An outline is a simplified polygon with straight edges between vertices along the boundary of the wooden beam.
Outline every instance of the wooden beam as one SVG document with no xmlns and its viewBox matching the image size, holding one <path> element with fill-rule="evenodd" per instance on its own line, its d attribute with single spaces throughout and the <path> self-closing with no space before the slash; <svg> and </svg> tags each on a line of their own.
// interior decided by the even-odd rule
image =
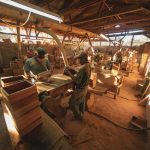
<svg viewBox="0 0 150 150">
<path fill-rule="evenodd" d="M 30 34 L 30 37 L 38 39 L 54 39 L 52 38 L 42 37 L 32 36 Z M 17 36 L 17 34 L 15 33 L 10 33 L 0 32 L 0 34 L 9 35 Z M 26 37 L 28 35 L 24 34 L 20 34 L 20 36 L 22 36 Z M 38 33 L 39 33 L 39 32 L 38 31 Z"/>
<path fill-rule="evenodd" d="M 86 36 L 88 40 L 91 47 L 93 47 L 92 44 L 90 37 L 89 37 L 87 33 Z"/>
<path fill-rule="evenodd" d="M 119 7 L 119 10 L 115 10 L 114 12 L 110 12 L 112 13 L 104 16 L 93 18 L 93 16 L 90 20 L 89 18 L 76 22 L 72 23 L 72 25 L 76 25 L 85 23 L 89 22 L 87 23 L 94 21 L 108 18 L 113 17 L 117 15 L 122 15 L 130 13 L 132 13 L 144 10 L 144 8 L 142 7 L 138 8 L 140 7 L 137 7 L 133 6 L 135 7 L 126 8 L 122 8 L 122 10 L 121 12 Z"/>
<path fill-rule="evenodd" d="M 131 43 L 131 47 L 132 47 L 134 39 L 134 35 L 132 35 Z"/>
<path fill-rule="evenodd" d="M 66 52 L 65 52 L 62 44 L 58 38 L 56 34 L 49 30 L 42 28 L 37 28 L 38 31 L 41 32 L 48 34 L 54 38 L 54 39 L 57 43 L 61 52 L 64 62 L 65 66 L 69 66 L 68 60 L 67 59 Z"/>
<path fill-rule="evenodd" d="M 50 19 L 41 17 L 32 13 L 32 14 L 28 23 L 33 25 L 37 25 L 39 27 L 46 27 L 52 30 L 56 30 L 55 29 L 62 31 L 63 33 L 67 32 L 70 28 L 70 26 L 62 23 L 61 24 L 57 22 L 53 21 Z M 27 17 L 27 13 L 23 11 L 20 12 L 20 10 L 13 8 L 9 9 L 11 8 L 4 6 L 0 5 L 0 16 L 4 16 L 8 18 L 8 19 L 15 20 L 19 20 L 23 22 L 25 21 Z M 74 34 L 81 35 L 85 35 L 86 32 L 90 37 L 97 37 L 98 35 L 89 31 L 75 27 L 72 27 L 72 33 Z M 4 23 L 3 25 L 5 25 Z"/>
<path fill-rule="evenodd" d="M 101 2 L 102 1 L 104 0 L 93 0 L 88 2 L 87 1 L 83 2 L 81 2 L 75 5 L 76 6 L 68 7 L 70 8 L 60 10 L 60 14 L 66 15 L 75 11 L 78 11 L 92 6 L 96 5 L 96 4 Z"/>
<path fill-rule="evenodd" d="M 94 32 L 99 31 L 101 33 L 106 33 L 112 31 L 112 32 L 115 31 L 121 32 L 123 30 L 138 29 L 136 30 L 140 29 L 144 29 L 148 27 L 150 27 L 150 22 L 145 22 L 147 23 L 142 23 L 134 25 L 131 25 L 123 26 L 119 28 L 113 28 L 107 29 L 93 30 L 91 31 L 96 31 Z"/>
<path fill-rule="evenodd" d="M 108 37 L 123 36 L 128 35 L 126 36 L 131 35 L 145 35 L 147 33 L 145 32 L 138 32 L 136 33 L 125 33 L 127 34 L 123 33 L 119 34 L 115 35 L 117 34 L 112 35 L 113 33 L 110 33 L 111 35 L 107 34 L 105 35 Z"/>
<path fill-rule="evenodd" d="M 21 49 L 21 40 L 20 33 L 20 29 L 19 24 L 20 26 L 20 21 L 17 21 L 17 29 L 16 27 L 17 33 L 17 38 L 18 52 L 18 58 L 21 58 L 22 54 Z"/>
<path fill-rule="evenodd" d="M 141 18 L 136 18 L 138 17 L 134 18 L 136 17 L 132 18 L 124 19 L 118 21 L 114 21 L 109 23 L 102 24 L 100 25 L 94 26 L 90 27 L 92 26 L 84 27 L 82 28 L 87 29 L 94 29 L 107 26 L 114 26 L 118 24 L 134 23 L 135 22 L 147 21 L 150 20 L 150 15 L 149 17 Z"/>
</svg>

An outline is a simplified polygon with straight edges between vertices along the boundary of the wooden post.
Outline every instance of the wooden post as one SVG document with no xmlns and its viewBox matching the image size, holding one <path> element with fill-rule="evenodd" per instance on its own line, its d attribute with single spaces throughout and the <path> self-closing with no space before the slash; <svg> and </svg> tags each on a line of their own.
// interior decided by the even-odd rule
<svg viewBox="0 0 150 150">
<path fill-rule="evenodd" d="M 57 43 L 61 52 L 65 65 L 65 66 L 69 66 L 68 60 L 67 59 L 65 51 L 62 44 L 58 38 L 56 34 L 49 30 L 44 28 L 37 28 L 38 31 L 43 32 L 50 35 L 51 36 L 52 36 Z"/>
<path fill-rule="evenodd" d="M 17 26 L 19 27 L 16 28 L 17 32 L 17 37 L 18 51 L 18 58 L 21 58 L 21 40 L 20 33 L 20 29 L 19 24 L 20 26 L 20 21 L 17 21 Z"/>
<path fill-rule="evenodd" d="M 90 36 L 89 38 L 88 34 L 86 34 L 87 40 L 88 38 L 89 43 L 91 46 L 92 47 L 93 47 L 91 41 Z"/>
<path fill-rule="evenodd" d="M 132 47 L 134 39 L 134 34 L 132 37 L 131 43 L 131 47 Z"/>
</svg>

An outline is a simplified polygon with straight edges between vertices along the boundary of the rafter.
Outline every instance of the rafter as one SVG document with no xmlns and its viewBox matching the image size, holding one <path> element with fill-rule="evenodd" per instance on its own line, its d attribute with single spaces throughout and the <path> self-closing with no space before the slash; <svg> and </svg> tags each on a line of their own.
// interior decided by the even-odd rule
<svg viewBox="0 0 150 150">
<path fill-rule="evenodd" d="M 132 35 L 144 35 L 148 33 L 144 31 L 144 32 L 130 33 L 126 33 L 116 34 L 118 35 L 111 33 L 105 35 L 108 37 L 112 37 L 119 36 L 123 36 L 127 35 L 125 36 Z M 110 34 L 112 35 L 109 35 Z"/>
<path fill-rule="evenodd" d="M 122 8 L 121 12 L 119 8 L 119 10 L 114 10 L 116 11 L 111 12 L 111 14 L 108 14 L 100 17 L 96 17 L 92 16 L 91 18 L 86 18 L 83 20 L 78 21 L 73 23 L 73 25 L 76 25 L 86 23 L 92 22 L 98 20 L 100 20 L 112 17 L 119 15 L 121 15 L 131 13 L 141 11 L 145 9 L 142 7 L 138 8 L 140 7 L 135 6 L 133 7 L 128 7 Z"/>
<path fill-rule="evenodd" d="M 77 4 L 76 5 L 69 8 L 60 10 L 60 13 L 64 15 L 66 15 L 75 11 L 81 10 L 95 5 L 98 3 L 99 3 L 104 0 L 91 0 L 93 1 L 90 1 L 86 2 L 88 1 L 82 2 L 81 2 Z"/>
<path fill-rule="evenodd" d="M 123 24 L 130 23 L 134 23 L 144 21 L 149 21 L 150 19 L 150 14 L 148 18 L 148 16 L 144 18 L 142 17 L 143 18 L 132 17 L 127 19 L 123 19 L 118 21 L 114 21 L 109 23 L 105 23 L 100 25 L 94 26 L 82 27 L 85 29 L 94 29 L 107 26 L 113 26 L 117 24 Z"/>
<path fill-rule="evenodd" d="M 123 32 L 127 32 L 137 30 L 144 30 L 149 31 L 150 30 L 150 26 L 140 26 L 142 27 L 134 26 L 135 27 L 131 26 L 133 27 L 129 26 L 127 27 L 122 28 L 118 29 L 117 28 L 113 29 L 115 28 L 108 30 L 109 29 L 101 30 L 92 30 L 92 32 L 98 33 L 102 33 L 106 34 L 111 33 Z"/>
</svg>

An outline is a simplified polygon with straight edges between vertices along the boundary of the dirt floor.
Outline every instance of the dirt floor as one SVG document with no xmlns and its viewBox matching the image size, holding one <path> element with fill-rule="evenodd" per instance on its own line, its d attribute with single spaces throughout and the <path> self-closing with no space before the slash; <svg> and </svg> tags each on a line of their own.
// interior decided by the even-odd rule
<svg viewBox="0 0 150 150">
<path fill-rule="evenodd" d="M 63 127 L 66 133 L 71 136 L 72 141 L 69 142 L 73 143 L 74 150 L 148 150 L 150 149 L 147 145 L 150 140 L 146 132 L 138 132 L 126 130 L 115 126 L 101 117 L 98 117 L 88 112 L 85 112 L 83 121 L 74 121 L 73 118 L 72 111 L 68 110 Z M 145 118 L 145 108 L 138 105 L 138 99 L 135 95 L 137 94 L 136 85 L 137 79 L 141 78 L 136 70 L 134 72 L 129 74 L 129 77 L 125 77 L 124 80 L 123 87 L 121 88 L 120 95 L 117 99 L 113 99 L 113 95 L 109 94 L 106 94 L 102 96 L 94 95 L 94 105 L 90 109 L 90 111 L 93 111 L 108 118 L 113 121 L 118 123 L 125 127 L 131 127 L 135 129 L 135 127 L 128 125 L 133 115 L 140 116 Z M 0 113 L 0 150 L 10 150 L 10 142 L 5 125 L 4 119 L 2 113 Z M 54 72 L 59 73 L 57 70 Z"/>
<path fill-rule="evenodd" d="M 150 149 L 147 145 L 150 140 L 146 132 L 138 131 L 132 131 L 123 129 L 115 126 L 109 122 L 88 112 L 85 112 L 83 121 L 72 121 L 72 112 L 68 111 L 65 122 L 63 128 L 73 139 L 74 149 L 83 150 L 148 150 Z M 117 97 L 117 99 L 113 99 L 113 95 L 109 94 L 101 96 L 94 95 L 95 100 L 94 104 L 90 110 L 95 112 L 108 118 L 111 120 L 116 122 L 125 127 L 136 128 L 129 124 L 130 121 L 133 115 L 138 116 L 145 118 L 145 108 L 138 105 L 138 98 L 134 95 L 137 95 L 136 85 L 137 81 L 140 77 L 138 73 L 135 68 L 135 72 L 129 74 L 129 77 L 125 77 L 124 80 L 123 86 L 121 89 L 120 96 Z"/>
</svg>

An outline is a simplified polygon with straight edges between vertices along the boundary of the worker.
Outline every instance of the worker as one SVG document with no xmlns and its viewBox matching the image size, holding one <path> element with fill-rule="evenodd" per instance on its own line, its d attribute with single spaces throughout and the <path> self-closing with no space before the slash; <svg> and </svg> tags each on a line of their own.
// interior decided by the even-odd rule
<svg viewBox="0 0 150 150">
<path fill-rule="evenodd" d="M 30 48 L 29 49 L 28 51 L 27 49 L 27 58 L 31 58 L 35 56 L 35 52 L 34 49 Z"/>
<path fill-rule="evenodd" d="M 37 55 L 31 58 L 27 59 L 24 66 L 24 70 L 28 77 L 34 76 L 35 74 L 35 76 L 42 72 L 50 70 L 51 69 L 50 65 L 51 67 L 49 60 L 45 58 L 45 55 L 46 53 L 44 48 L 39 47 L 38 49 L 37 47 Z"/>
<path fill-rule="evenodd" d="M 85 52 L 81 52 L 78 56 L 75 57 L 79 62 L 81 66 L 80 67 L 79 71 L 75 74 L 73 75 L 70 70 L 69 72 L 69 68 L 68 66 L 65 70 L 65 74 L 66 73 L 71 77 L 75 84 L 75 87 L 72 95 L 70 99 L 69 105 L 74 115 L 74 118 L 77 120 L 82 120 L 83 118 L 84 109 L 85 105 L 85 100 L 87 92 L 89 82 L 91 73 L 91 70 L 90 65 L 88 61 L 88 57 L 86 53 Z"/>
</svg>

